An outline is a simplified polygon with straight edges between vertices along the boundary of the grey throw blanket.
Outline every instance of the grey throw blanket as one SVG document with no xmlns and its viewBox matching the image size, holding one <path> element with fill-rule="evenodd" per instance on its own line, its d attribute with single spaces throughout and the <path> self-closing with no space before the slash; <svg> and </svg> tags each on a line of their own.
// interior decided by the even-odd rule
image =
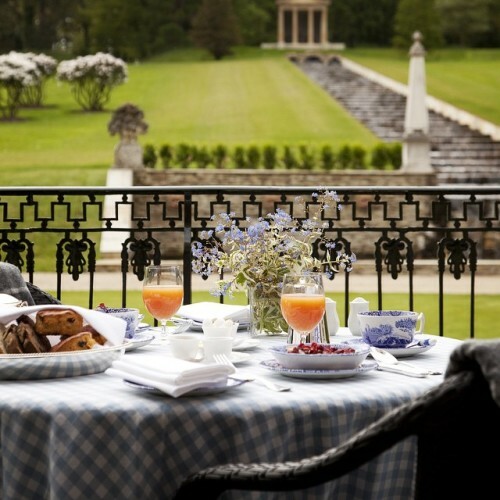
<svg viewBox="0 0 500 500">
<path fill-rule="evenodd" d="M 500 408 L 500 339 L 492 340 L 469 340 L 460 345 L 452 352 L 448 366 L 445 375 L 447 377 L 464 370 L 471 370 L 480 372 L 489 385 L 492 398 Z"/>
<path fill-rule="evenodd" d="M 28 303 L 28 305 L 34 305 L 34 301 L 22 276 L 22 275 L 17 267 L 11 264 L 0 262 L 0 293 L 8 294 Z"/>
</svg>

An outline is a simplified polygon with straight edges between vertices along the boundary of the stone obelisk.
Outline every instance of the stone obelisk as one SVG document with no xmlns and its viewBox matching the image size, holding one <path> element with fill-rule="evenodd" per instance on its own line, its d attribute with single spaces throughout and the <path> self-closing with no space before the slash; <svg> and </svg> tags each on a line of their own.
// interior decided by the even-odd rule
<svg viewBox="0 0 500 500">
<path fill-rule="evenodd" d="M 415 32 L 413 36 L 413 44 L 410 49 L 410 59 L 408 89 L 405 117 L 403 143 L 402 164 L 402 170 L 409 172 L 417 172 L 424 173 L 433 171 L 430 161 L 429 116 L 426 101 L 425 49 L 421 42 L 422 36 L 419 32 Z"/>
</svg>

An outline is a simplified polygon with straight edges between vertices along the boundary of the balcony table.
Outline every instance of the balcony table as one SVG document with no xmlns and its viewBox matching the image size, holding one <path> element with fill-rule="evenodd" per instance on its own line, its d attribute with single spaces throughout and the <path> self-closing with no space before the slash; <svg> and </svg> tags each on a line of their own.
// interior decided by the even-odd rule
<svg viewBox="0 0 500 500">
<path fill-rule="evenodd" d="M 117 378 L 102 374 L 50 380 L 0 381 L 1 437 L 1 476 L 0 495 L 3 500 L 37 499 L 72 500 L 95 498 L 116 500 L 144 498 L 150 500 L 171 498 L 184 477 L 208 466 L 233 462 L 272 461 L 294 460 L 321 452 L 338 444 L 394 407 L 417 396 L 442 381 L 443 375 L 416 378 L 374 370 L 351 378 L 327 380 L 287 378 L 259 366 L 260 361 L 273 357 L 265 350 L 271 345 L 286 342 L 283 338 L 264 338 L 257 349 L 249 351 L 250 359 L 237 367 L 242 374 L 256 374 L 293 387 L 290 392 L 273 392 L 254 381 L 212 396 L 171 398 L 134 390 Z M 412 497 L 416 459 L 416 443 L 410 438 L 354 472 L 313 490 L 306 498 L 392 499 Z M 405 360 L 421 368 L 445 369 L 450 353 L 460 341 L 439 337 L 436 346 L 426 352 Z M 124 355 L 142 357 L 169 347 L 151 344 Z M 239 491 L 233 498 L 246 498 Z M 295 498 L 305 498 L 301 491 Z M 287 492 L 287 499 L 295 497 Z"/>
</svg>

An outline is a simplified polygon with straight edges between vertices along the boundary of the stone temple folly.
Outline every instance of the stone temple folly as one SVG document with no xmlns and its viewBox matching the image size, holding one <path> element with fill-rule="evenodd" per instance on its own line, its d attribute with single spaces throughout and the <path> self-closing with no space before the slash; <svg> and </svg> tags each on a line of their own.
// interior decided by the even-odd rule
<svg viewBox="0 0 500 500">
<path fill-rule="evenodd" d="M 328 11 L 331 0 L 276 0 L 277 10 L 277 44 L 266 44 L 264 48 L 293 49 L 343 49 L 345 44 L 334 44 L 329 42 Z"/>
</svg>

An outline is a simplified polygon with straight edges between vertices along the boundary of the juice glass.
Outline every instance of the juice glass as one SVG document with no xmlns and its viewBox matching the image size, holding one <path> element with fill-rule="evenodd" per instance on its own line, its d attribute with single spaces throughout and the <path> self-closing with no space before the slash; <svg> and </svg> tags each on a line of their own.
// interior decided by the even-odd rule
<svg viewBox="0 0 500 500">
<path fill-rule="evenodd" d="M 183 298 L 182 274 L 180 266 L 170 265 L 153 265 L 147 267 L 143 284 L 142 295 L 144 304 L 146 308 L 153 317 L 160 322 L 162 336 L 166 337 L 168 333 L 167 322 L 179 309 L 182 304 Z"/>
<path fill-rule="evenodd" d="M 325 296 L 321 273 L 302 273 L 300 274 L 287 274 L 284 278 L 280 302 L 282 314 L 289 326 L 300 334 L 300 342 L 305 343 L 310 339 L 311 333 L 318 325 L 324 316 L 325 310 Z"/>
</svg>

